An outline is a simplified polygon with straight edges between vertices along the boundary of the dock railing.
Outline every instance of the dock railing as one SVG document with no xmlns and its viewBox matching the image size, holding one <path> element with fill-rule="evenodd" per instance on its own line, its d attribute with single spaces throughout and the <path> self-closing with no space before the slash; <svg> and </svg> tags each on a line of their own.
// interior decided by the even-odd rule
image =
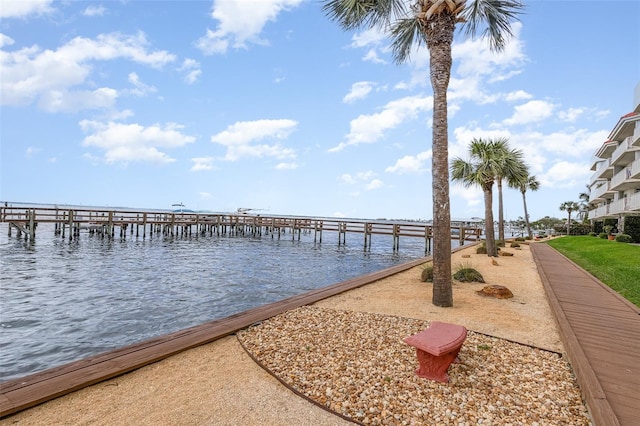
<svg viewBox="0 0 640 426">
<path fill-rule="evenodd" d="M 339 245 L 346 244 L 346 235 L 352 233 L 363 234 L 364 249 L 370 248 L 372 235 L 383 235 L 392 236 L 394 252 L 399 249 L 400 237 L 416 237 L 425 239 L 425 253 L 430 253 L 433 234 L 432 224 L 422 222 L 288 216 L 259 215 L 244 213 L 217 213 L 165 211 L 159 210 L 112 209 L 84 207 L 32 206 L 0 206 L 0 222 L 8 223 L 8 235 L 12 236 L 12 231 L 16 230 L 19 237 L 35 239 L 38 223 L 53 223 L 55 234 L 71 239 L 78 238 L 83 231 L 107 238 L 132 236 L 144 238 L 156 234 L 175 236 L 180 235 L 251 235 L 255 236 L 268 235 L 279 238 L 286 234 L 290 234 L 292 239 L 300 239 L 302 233 L 314 233 L 314 241 L 321 243 L 324 230 L 337 233 Z M 459 222 L 451 224 L 451 237 L 462 245 L 467 241 L 480 241 L 483 229 L 476 224 Z"/>
</svg>

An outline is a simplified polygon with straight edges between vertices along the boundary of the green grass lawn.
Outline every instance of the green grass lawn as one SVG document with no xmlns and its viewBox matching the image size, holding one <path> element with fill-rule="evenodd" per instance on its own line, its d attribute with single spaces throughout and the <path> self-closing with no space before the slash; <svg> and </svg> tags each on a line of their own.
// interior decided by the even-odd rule
<svg viewBox="0 0 640 426">
<path fill-rule="evenodd" d="M 640 246 L 628 244 L 590 236 L 569 236 L 550 240 L 548 244 L 609 286 L 631 302 L 640 307 Z"/>
</svg>

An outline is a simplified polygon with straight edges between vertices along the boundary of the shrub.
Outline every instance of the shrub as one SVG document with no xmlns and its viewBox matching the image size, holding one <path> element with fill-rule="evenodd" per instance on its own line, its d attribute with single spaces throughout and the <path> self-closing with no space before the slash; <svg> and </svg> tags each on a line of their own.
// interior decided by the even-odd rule
<svg viewBox="0 0 640 426">
<path fill-rule="evenodd" d="M 631 236 L 627 234 L 619 234 L 615 237 L 615 241 L 623 243 L 631 243 L 633 240 Z"/>
<path fill-rule="evenodd" d="M 453 278 L 458 281 L 465 282 L 478 282 L 483 283 L 485 282 L 483 276 L 475 269 L 471 265 L 467 264 L 461 264 L 456 267 L 456 271 L 453 275 Z"/>
<path fill-rule="evenodd" d="M 520 247 L 520 244 L 516 242 L 512 242 L 514 243 L 511 243 L 510 247 L 512 248 L 516 248 Z"/>
<path fill-rule="evenodd" d="M 607 239 L 608 238 L 608 234 L 604 232 L 600 232 L 602 233 L 598 234 L 598 237 L 603 239 Z"/>
<path fill-rule="evenodd" d="M 505 247 L 505 241 L 503 240 L 497 240 L 496 242 L 496 246 L 499 247 Z"/>
<path fill-rule="evenodd" d="M 527 236 L 526 238 L 525 236 L 525 240 L 530 240 L 533 238 L 531 236 Z"/>
<path fill-rule="evenodd" d="M 424 282 L 432 282 L 433 280 L 433 266 L 430 264 L 428 264 L 423 267 L 421 274 L 421 281 Z"/>
<path fill-rule="evenodd" d="M 477 247 L 476 252 L 478 254 L 487 254 L 487 250 L 485 245 L 484 244 Z"/>
<path fill-rule="evenodd" d="M 596 237 L 599 235 L 594 232 L 590 232 L 588 235 L 592 237 Z"/>
<path fill-rule="evenodd" d="M 630 236 L 634 243 L 640 243 L 640 216 L 626 216 L 624 220 L 624 233 Z"/>
<path fill-rule="evenodd" d="M 525 238 L 521 237 L 518 237 L 514 239 L 516 240 L 514 241 L 523 242 L 525 241 Z"/>
</svg>

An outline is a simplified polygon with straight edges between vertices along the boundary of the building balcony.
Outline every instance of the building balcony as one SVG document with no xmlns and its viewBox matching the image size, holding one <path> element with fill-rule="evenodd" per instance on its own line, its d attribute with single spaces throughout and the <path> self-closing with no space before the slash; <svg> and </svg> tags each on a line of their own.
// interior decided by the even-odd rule
<svg viewBox="0 0 640 426">
<path fill-rule="evenodd" d="M 632 164 L 629 166 L 630 170 L 630 175 L 631 179 L 640 179 L 640 158 L 631 163 Z"/>
<path fill-rule="evenodd" d="M 610 205 L 604 205 L 606 206 L 601 206 L 597 208 L 590 211 L 589 212 L 588 217 L 590 220 L 593 219 L 601 219 L 607 217 L 609 210 Z"/>
<path fill-rule="evenodd" d="M 616 217 L 621 214 L 636 214 L 640 213 L 640 192 L 638 192 L 622 199 L 617 200 L 606 205 L 597 208 L 589 212 L 589 219 L 600 219 Z"/>
<path fill-rule="evenodd" d="M 611 184 L 608 180 L 600 186 L 592 189 L 589 202 L 595 202 L 613 198 L 616 191 L 611 189 Z"/>
<path fill-rule="evenodd" d="M 594 175 L 592 176 L 591 183 L 593 183 L 598 180 L 610 180 L 613 176 L 613 167 L 611 163 L 611 159 L 610 158 L 598 161 Z"/>
<path fill-rule="evenodd" d="M 611 158 L 611 164 L 614 165 L 624 166 L 628 164 L 634 160 L 636 151 L 640 151 L 640 147 L 633 146 L 632 141 L 633 137 L 629 136 L 623 140 L 613 152 Z"/>
<path fill-rule="evenodd" d="M 632 143 L 634 146 L 639 147 L 640 147 L 640 121 L 636 123 L 634 131 L 632 138 L 633 138 Z"/>
<path fill-rule="evenodd" d="M 640 187 L 640 177 L 637 175 L 640 175 L 640 160 L 636 160 L 629 165 L 613 176 L 610 182 L 610 189 L 616 191 L 624 191 L 636 187 Z"/>
</svg>

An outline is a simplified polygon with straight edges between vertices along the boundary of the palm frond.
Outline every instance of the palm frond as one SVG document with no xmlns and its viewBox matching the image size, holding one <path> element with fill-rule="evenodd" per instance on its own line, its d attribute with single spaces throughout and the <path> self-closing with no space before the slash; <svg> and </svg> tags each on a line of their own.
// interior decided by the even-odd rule
<svg viewBox="0 0 640 426">
<path fill-rule="evenodd" d="M 350 30 L 361 28 L 382 27 L 388 26 L 392 19 L 403 14 L 405 10 L 405 3 L 401 0 L 329 0 L 324 2 L 322 9 L 330 19 L 337 22 L 343 29 Z"/>
<path fill-rule="evenodd" d="M 491 50 L 496 51 L 503 51 L 507 38 L 513 35 L 511 25 L 511 21 L 516 20 L 524 7 L 520 1 L 514 0 L 470 0 L 461 14 L 461 18 L 465 22 L 463 27 L 467 35 L 476 35 L 481 25 L 487 25 L 482 33 L 482 37 L 488 37 Z"/>
<path fill-rule="evenodd" d="M 420 26 L 420 21 L 415 18 L 404 18 L 396 21 L 391 29 L 392 49 L 394 60 L 398 63 L 403 63 L 409 60 L 411 52 L 415 42 L 417 48 L 425 41 L 423 33 Z"/>
</svg>

